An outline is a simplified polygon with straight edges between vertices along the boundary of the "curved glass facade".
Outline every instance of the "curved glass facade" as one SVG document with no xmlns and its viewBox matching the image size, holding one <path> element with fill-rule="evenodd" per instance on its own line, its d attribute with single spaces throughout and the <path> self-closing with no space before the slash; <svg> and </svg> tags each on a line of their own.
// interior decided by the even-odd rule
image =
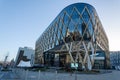
<svg viewBox="0 0 120 80">
<path fill-rule="evenodd" d="M 108 68 L 109 66 L 109 49 L 108 40 L 104 30 L 94 7 L 88 4 L 84 3 L 77 3 L 70 5 L 63 9 L 60 13 L 55 19 L 48 27 L 38 39 L 36 42 L 35 49 L 35 57 L 36 63 L 43 64 L 47 66 L 54 66 L 65 67 L 72 63 L 77 63 L 79 67 L 87 69 L 96 68 Z M 102 58 L 101 56 L 102 54 Z M 98 53 L 100 54 L 97 54 Z"/>
</svg>

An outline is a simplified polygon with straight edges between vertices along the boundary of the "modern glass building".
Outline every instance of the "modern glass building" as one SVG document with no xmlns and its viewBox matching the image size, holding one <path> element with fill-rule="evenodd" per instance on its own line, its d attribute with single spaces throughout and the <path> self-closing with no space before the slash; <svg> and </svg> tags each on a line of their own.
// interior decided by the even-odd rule
<svg viewBox="0 0 120 80">
<path fill-rule="evenodd" d="M 120 51 L 110 51 L 110 60 L 111 68 L 113 69 L 120 70 Z"/>
<path fill-rule="evenodd" d="M 32 57 L 33 54 L 34 56 L 35 52 L 32 48 L 28 47 L 21 47 L 18 49 L 18 53 L 17 53 L 14 66 L 17 67 L 31 67 L 33 65 L 33 61 L 34 61 Z"/>
<path fill-rule="evenodd" d="M 36 42 L 35 49 L 35 60 L 36 64 L 44 64 L 44 66 L 53 67 L 69 67 L 73 68 L 76 67 L 82 69 L 86 69 L 90 70 L 93 68 L 109 68 L 110 65 L 109 60 L 109 49 L 108 40 L 105 32 L 100 21 L 98 16 L 94 7 L 88 4 L 84 3 L 76 3 L 71 5 L 70 5 L 63 9 L 60 13 L 53 21 L 38 39 Z"/>
</svg>

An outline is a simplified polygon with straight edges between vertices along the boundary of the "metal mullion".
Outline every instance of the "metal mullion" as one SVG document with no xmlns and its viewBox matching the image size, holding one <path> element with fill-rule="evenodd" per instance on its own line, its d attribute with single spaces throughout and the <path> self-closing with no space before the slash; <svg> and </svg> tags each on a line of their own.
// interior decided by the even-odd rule
<svg viewBox="0 0 120 80">
<path fill-rule="evenodd" d="M 64 12 L 64 18 L 65 16 L 65 15 L 69 17 L 70 18 L 67 12 L 65 10 Z M 63 23 L 65 23 L 62 19 L 62 25 L 64 25 L 67 26 Z M 68 21 L 67 25 L 68 25 L 69 21 Z M 61 26 L 63 27 L 65 26 Z"/>
<path fill-rule="evenodd" d="M 48 35 L 49 39 L 48 37 L 49 41 L 49 44 L 48 42 L 49 48 L 50 50 L 50 40 L 51 42 L 50 33 L 50 27 L 48 32 L 49 34 Z"/>
<path fill-rule="evenodd" d="M 71 19 L 73 24 L 75 25 L 74 31 L 76 29 L 76 25 L 77 25 L 72 19 L 71 17 Z M 72 17 L 72 15 L 75 10 L 77 13 L 79 16 L 78 12 L 76 11 L 76 7 L 74 7 L 73 10 L 74 10 L 71 15 Z M 78 19 L 79 19 L 79 18 L 78 17 Z"/>
<path fill-rule="evenodd" d="M 52 49 L 52 41 L 53 43 L 52 36 L 52 26 L 50 29 L 50 46 Z"/>
<path fill-rule="evenodd" d="M 94 28 L 95 24 L 94 26 L 92 19 L 92 15 L 91 17 L 92 13 L 91 15 L 87 7 L 86 8 L 86 9 L 90 17 L 90 20 L 93 26 L 93 30 Z"/>
<path fill-rule="evenodd" d="M 63 21 L 62 19 L 62 26 L 63 24 L 60 34 L 61 32 L 61 34 L 64 40 L 64 37 L 62 33 L 62 30 L 64 26 L 66 26 Z M 67 28 L 68 27 L 65 27 L 66 33 L 65 31 L 65 35 L 66 37 Z"/>
<path fill-rule="evenodd" d="M 65 35 L 66 37 L 67 27 L 63 22 L 63 26 L 65 29 L 66 30 Z"/>
<path fill-rule="evenodd" d="M 68 27 L 71 19 L 69 14 L 66 12 L 66 14 L 69 18 L 69 20 L 67 24 L 68 25 L 63 24 L 66 28 L 66 32 L 65 36 L 66 36 Z"/>
<path fill-rule="evenodd" d="M 85 34 L 87 27 L 88 29 L 88 23 L 87 25 L 84 23 L 86 26 L 86 27 L 83 33 L 82 37 L 80 41 L 81 43 L 83 41 L 83 37 Z"/>
<path fill-rule="evenodd" d="M 52 33 L 51 36 L 52 34 L 52 47 L 54 43 L 54 27 L 52 25 L 52 31 L 51 29 Z"/>
<path fill-rule="evenodd" d="M 86 10 L 89 16 L 90 19 L 90 13 L 87 7 L 85 5 L 85 10 Z"/>
<path fill-rule="evenodd" d="M 89 28 L 87 27 L 88 30 L 88 33 L 90 35 L 91 38 L 93 36 L 93 32 L 92 32 L 92 35 L 90 34 L 90 32 L 89 32 Z M 88 26 L 89 26 L 89 24 L 91 21 L 90 21 L 90 18 L 88 22 Z M 93 30 L 93 31 L 95 31 Z M 91 39 L 92 39 L 92 38 Z"/>
<path fill-rule="evenodd" d="M 77 30 L 79 34 L 79 36 L 83 36 L 82 35 L 79 31 L 78 29 L 79 25 L 79 22 L 76 26 Z"/>
<path fill-rule="evenodd" d="M 66 14 L 69 18 L 68 25 L 69 23 L 71 18 L 69 14 L 66 12 Z"/>
<path fill-rule="evenodd" d="M 72 19 L 72 17 L 73 13 L 75 9 L 74 7 L 70 15 L 70 18 L 73 24 L 75 25 L 75 23 Z"/>
<path fill-rule="evenodd" d="M 46 46 L 48 50 L 49 43 L 49 39 L 48 41 L 49 36 L 48 38 L 48 33 L 46 33 L 46 44 L 48 46 Z"/>
<path fill-rule="evenodd" d="M 75 9 L 77 12 L 79 16 L 80 19 L 82 16 L 81 14 L 75 6 Z"/>
<path fill-rule="evenodd" d="M 56 35 L 57 29 L 56 31 L 57 27 L 56 25 L 58 24 L 56 22 L 54 25 L 54 44 L 55 42 L 54 47 L 56 44 Z"/>
<path fill-rule="evenodd" d="M 58 41 L 59 43 L 58 34 L 58 27 L 59 29 L 58 23 L 56 23 L 57 27 L 56 36 L 56 43 Z M 59 20 L 60 22 L 60 17 Z M 55 43 L 55 45 L 56 45 L 56 44 Z"/>
<path fill-rule="evenodd" d="M 82 43 L 84 47 L 85 51 L 85 55 L 83 59 L 83 63 L 85 64 L 88 54 L 88 51 L 87 46 L 84 41 Z"/>
<path fill-rule="evenodd" d="M 43 37 L 43 50 L 45 47 L 44 36 Z"/>
<path fill-rule="evenodd" d="M 44 49 L 46 49 L 46 33 L 44 33 L 45 37 L 44 35 L 44 47 L 45 45 Z"/>
<path fill-rule="evenodd" d="M 91 21 L 92 23 L 91 22 L 93 30 L 91 37 L 94 37 L 93 36 L 95 31 L 94 30 L 94 26 L 95 26 L 92 21 L 92 17 L 91 16 L 89 11 L 87 7 L 86 8 L 86 9 L 90 17 L 89 21 L 90 19 L 90 23 Z M 92 42 L 92 38 L 91 39 Z"/>
<path fill-rule="evenodd" d="M 73 9 L 71 14 L 69 18 L 70 18 L 71 21 L 72 19 L 71 18 L 72 12 L 73 14 L 74 9 Z M 73 40 L 71 41 L 74 41 L 71 36 L 69 37 Z M 69 26 L 70 21 L 68 23 L 68 28 Z M 67 15 L 67 12 L 66 13 Z M 73 23 L 74 23 L 74 22 L 73 21 Z"/>
<path fill-rule="evenodd" d="M 55 26 L 53 26 L 53 43 L 55 46 L 55 38 L 54 38 L 56 34 L 55 33 Z"/>
<path fill-rule="evenodd" d="M 86 56 L 84 60 L 85 63 L 87 61 L 85 60 L 88 56 L 91 63 L 91 67 L 92 65 L 91 59 L 89 55 L 89 50 L 92 44 L 90 43 L 89 42 L 87 46 L 85 43 L 83 43 L 85 48 L 86 45 L 86 49 L 87 53 L 86 51 Z"/>
<path fill-rule="evenodd" d="M 71 34 L 70 37 L 72 40 L 73 41 L 74 41 L 72 37 L 71 38 Z M 70 17 L 70 21 L 71 20 L 73 19 Z M 72 21 L 72 22 L 74 26 L 74 22 Z M 68 26 L 69 28 L 69 24 L 70 24 L 69 22 Z"/>
<path fill-rule="evenodd" d="M 63 38 L 63 42 L 66 44 L 65 40 Z M 63 25 L 64 25 L 64 24 L 63 23 Z M 67 30 L 67 29 L 66 28 L 66 30 Z"/>
<path fill-rule="evenodd" d="M 81 13 L 82 16 L 85 10 L 86 6 L 84 6 L 84 8 L 82 12 Z"/>
<path fill-rule="evenodd" d="M 79 15 L 82 21 L 82 22 L 86 24 L 82 16 L 83 13 L 85 9 L 85 6 L 83 10 L 81 14 L 76 8 L 75 8 Z"/>
<path fill-rule="evenodd" d="M 69 49 L 68 44 L 65 41 L 63 37 L 63 41 L 65 43 L 66 48 L 67 48 L 68 52 L 71 55 L 71 52 L 69 51 L 70 49 Z M 74 60 L 72 56 L 71 57 L 72 60 L 71 61 L 74 62 Z M 64 25 L 63 21 L 62 21 L 63 25 Z M 66 28 L 66 31 L 67 31 L 67 28 Z M 63 35 L 61 34 L 61 35 Z M 69 22 L 68 22 L 69 23 Z M 61 33 L 61 32 L 60 32 Z"/>
<path fill-rule="evenodd" d="M 82 15 L 81 14 L 76 7 L 74 7 L 79 16 L 79 19 L 84 23 L 85 23 L 84 20 L 83 18 L 82 20 Z M 77 29 L 78 31 L 78 26 Z M 80 32 L 79 33 L 81 36 Z"/>
<path fill-rule="evenodd" d="M 58 27 L 58 33 L 60 33 L 60 40 L 61 38 L 61 30 L 62 26 Z M 62 23 L 63 19 L 60 19 L 60 23 L 59 24 L 61 23 L 63 25 Z M 59 38 L 58 41 L 59 42 L 60 42 Z M 61 22 L 61 20 L 62 20 L 62 21 Z M 59 36 L 58 35 L 58 37 L 59 37 Z"/>
</svg>

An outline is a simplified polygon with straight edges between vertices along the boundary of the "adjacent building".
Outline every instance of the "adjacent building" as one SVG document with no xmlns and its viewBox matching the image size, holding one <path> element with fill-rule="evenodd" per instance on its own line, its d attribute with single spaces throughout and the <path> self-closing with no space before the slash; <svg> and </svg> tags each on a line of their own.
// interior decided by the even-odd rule
<svg viewBox="0 0 120 80">
<path fill-rule="evenodd" d="M 120 71 L 120 51 L 111 51 L 110 54 L 110 58 L 111 68 L 114 69 L 119 69 Z"/>
<path fill-rule="evenodd" d="M 43 64 L 44 66 L 53 67 L 66 67 L 64 68 L 72 67 L 76 67 L 78 68 L 91 70 L 93 68 L 99 69 L 100 68 L 108 68 L 110 67 L 109 52 L 109 44 L 107 36 L 105 32 L 98 16 L 94 7 L 89 4 L 85 3 L 76 3 L 71 5 L 70 5 L 63 9 L 60 13 L 53 21 L 37 40 L 35 46 L 35 63 L 38 64 Z"/>
<path fill-rule="evenodd" d="M 33 63 L 33 61 L 34 61 L 32 57 L 35 53 L 35 51 L 31 48 L 27 47 L 21 48 L 23 47 L 20 47 L 17 54 L 15 62 L 15 66 L 18 67 L 31 67 L 33 65 L 32 63 L 31 65 L 31 60 L 32 62 Z"/>
</svg>

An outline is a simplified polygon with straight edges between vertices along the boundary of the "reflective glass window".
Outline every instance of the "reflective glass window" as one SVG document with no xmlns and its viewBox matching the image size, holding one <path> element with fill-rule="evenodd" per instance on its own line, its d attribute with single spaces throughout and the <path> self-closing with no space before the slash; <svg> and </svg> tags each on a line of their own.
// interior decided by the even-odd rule
<svg viewBox="0 0 120 80">
<path fill-rule="evenodd" d="M 48 37 L 49 39 L 48 34 L 48 32 L 46 36 L 47 38 L 46 37 L 47 43 L 47 47 L 49 43 Z"/>
<path fill-rule="evenodd" d="M 78 24 L 78 30 L 81 35 L 82 33 L 82 28 L 81 24 Z"/>
<path fill-rule="evenodd" d="M 82 21 L 83 20 L 79 19 L 79 24 L 78 22 L 77 28 L 80 34 L 82 34 Z"/>
<path fill-rule="evenodd" d="M 54 40 L 54 27 L 52 27 L 51 32 L 52 43 Z"/>
<path fill-rule="evenodd" d="M 61 18 L 59 24 L 58 28 L 61 29 L 63 24 L 63 22 Z"/>
<path fill-rule="evenodd" d="M 64 25 L 62 29 L 63 38 L 64 36 L 65 38 L 66 30 L 66 26 Z"/>
<path fill-rule="evenodd" d="M 52 43 L 52 48 L 54 48 L 54 43 Z"/>
<path fill-rule="evenodd" d="M 84 4 L 81 4 L 81 6 L 78 5 L 80 4 L 76 5 L 79 12 L 81 13 L 83 10 L 85 6 Z"/>
<path fill-rule="evenodd" d="M 56 22 L 55 27 L 55 34 L 57 34 L 58 26 Z"/>
<path fill-rule="evenodd" d="M 61 35 L 60 30 L 58 30 L 58 34 L 57 35 L 59 41 L 61 38 L 61 37 L 60 33 Z"/>
<path fill-rule="evenodd" d="M 56 37 L 55 28 L 54 26 L 53 30 L 53 34 L 54 32 L 53 37 L 53 41 L 55 42 Z"/>
<path fill-rule="evenodd" d="M 70 19 L 67 13 L 65 13 L 64 18 L 64 24 L 67 25 Z"/>
<path fill-rule="evenodd" d="M 92 22 L 89 22 L 88 27 L 88 29 L 91 36 L 93 33 L 93 27 L 91 23 Z"/>
<path fill-rule="evenodd" d="M 52 37 L 53 32 L 51 27 L 50 32 L 50 43 L 52 43 L 52 39 L 53 35 Z"/>
<path fill-rule="evenodd" d="M 69 32 L 73 32 L 74 30 L 74 25 L 72 21 L 73 20 L 71 20 L 68 27 Z"/>
<path fill-rule="evenodd" d="M 89 19 L 90 18 L 87 10 L 85 9 L 82 15 L 83 19 L 85 23 L 88 23 Z"/>
<path fill-rule="evenodd" d="M 81 28 L 82 26 L 82 36 L 85 31 L 86 27 L 85 23 L 82 23 Z"/>
<path fill-rule="evenodd" d="M 56 45 L 58 45 L 58 40 L 56 40 Z"/>
<path fill-rule="evenodd" d="M 79 20 L 78 20 L 80 16 L 79 15 L 75 8 L 74 9 L 74 10 L 72 14 L 71 15 L 72 20 L 76 23 L 78 23 Z"/>
<path fill-rule="evenodd" d="M 95 18 L 94 13 L 91 13 L 92 18 L 92 22 L 94 26 L 95 24 Z"/>
</svg>

